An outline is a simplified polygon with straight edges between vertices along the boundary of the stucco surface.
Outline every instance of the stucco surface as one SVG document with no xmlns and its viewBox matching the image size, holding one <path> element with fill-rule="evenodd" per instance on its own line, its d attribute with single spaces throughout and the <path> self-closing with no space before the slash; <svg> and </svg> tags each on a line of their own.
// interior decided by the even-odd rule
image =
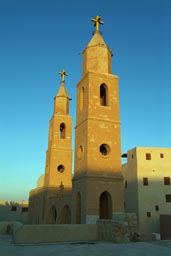
<svg viewBox="0 0 171 256">
<path fill-rule="evenodd" d="M 48 224 L 50 225 L 27 225 L 21 226 L 17 229 L 15 229 L 14 234 L 14 239 L 15 243 L 23 244 L 40 243 L 49 243 L 68 241 L 88 241 L 97 240 L 97 228 L 95 224 L 90 224 L 86 225 L 86 224 L 77 225 L 71 224 L 67 225 L 52 225 Z"/>
<path fill-rule="evenodd" d="M 122 244 L 118 244 L 99 242 L 87 242 L 61 243 L 55 244 L 33 245 L 15 245 L 12 240 L 12 236 L 0 236 L 0 255 L 17 256 L 21 255 L 28 256 L 32 255 L 33 256 L 55 255 L 68 256 L 87 256 L 85 255 L 102 256 L 106 255 L 109 256 L 132 256 L 136 255 L 141 256 L 171 256 L 171 241 L 163 241 L 151 243 L 140 242 L 136 243 Z"/>
</svg>

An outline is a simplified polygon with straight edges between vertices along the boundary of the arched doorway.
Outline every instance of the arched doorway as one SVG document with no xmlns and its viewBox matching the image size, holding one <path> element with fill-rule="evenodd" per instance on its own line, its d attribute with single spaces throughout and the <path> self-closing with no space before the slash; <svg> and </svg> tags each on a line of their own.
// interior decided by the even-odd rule
<svg viewBox="0 0 171 256">
<path fill-rule="evenodd" d="M 69 206 L 67 205 L 65 205 L 62 210 L 61 219 L 61 224 L 71 224 L 71 211 Z"/>
<path fill-rule="evenodd" d="M 52 205 L 50 209 L 49 216 L 49 224 L 55 224 L 56 222 L 57 217 L 57 213 L 56 209 L 54 205 Z"/>
<path fill-rule="evenodd" d="M 99 218 L 102 219 L 112 219 L 112 199 L 110 194 L 106 191 L 105 191 L 100 195 L 99 202 Z"/>
<path fill-rule="evenodd" d="M 76 222 L 77 224 L 81 224 L 81 196 L 80 192 L 77 193 L 76 202 Z"/>
</svg>

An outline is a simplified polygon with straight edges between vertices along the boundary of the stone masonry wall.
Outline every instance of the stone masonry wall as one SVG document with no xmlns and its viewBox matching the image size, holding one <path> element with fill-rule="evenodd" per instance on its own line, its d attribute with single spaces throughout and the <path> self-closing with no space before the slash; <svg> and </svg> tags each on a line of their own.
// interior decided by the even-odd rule
<svg viewBox="0 0 171 256">
<path fill-rule="evenodd" d="M 98 240 L 102 240 L 114 242 L 119 243 L 124 243 L 132 241 L 139 241 L 140 235 L 139 237 L 139 233 L 137 229 L 137 218 L 135 213 L 114 213 L 113 215 L 113 219 L 107 220 L 98 220 L 97 223 L 98 236 Z"/>
</svg>

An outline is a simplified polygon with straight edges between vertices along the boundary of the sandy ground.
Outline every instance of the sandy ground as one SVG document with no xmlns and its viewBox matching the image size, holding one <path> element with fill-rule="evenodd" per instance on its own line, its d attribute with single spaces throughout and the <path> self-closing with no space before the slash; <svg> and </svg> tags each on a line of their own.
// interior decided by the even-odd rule
<svg viewBox="0 0 171 256">
<path fill-rule="evenodd" d="M 147 242 L 130 243 L 124 244 L 119 244 L 100 242 L 83 242 L 63 243 L 36 245 L 17 245 L 13 243 L 12 237 L 8 235 L 3 235 L 5 236 L 0 236 L 0 256 L 42 256 L 46 255 L 47 256 L 51 255 L 66 256 L 86 256 L 84 255 L 93 256 L 154 256 L 152 255 L 159 256 L 171 256 L 171 240 L 167 241 L 159 241 L 147 243 Z"/>
</svg>

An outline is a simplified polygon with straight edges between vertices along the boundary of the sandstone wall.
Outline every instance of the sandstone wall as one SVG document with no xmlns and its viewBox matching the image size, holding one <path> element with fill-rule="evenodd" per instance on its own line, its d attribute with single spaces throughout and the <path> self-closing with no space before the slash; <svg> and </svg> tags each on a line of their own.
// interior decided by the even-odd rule
<svg viewBox="0 0 171 256">
<path fill-rule="evenodd" d="M 90 241 L 97 240 L 97 228 L 96 224 L 78 224 L 80 225 L 74 224 L 60 224 L 54 225 L 49 224 L 47 225 L 23 225 L 23 226 L 16 229 L 14 227 L 14 242 L 18 244 L 44 243 L 51 243 L 68 241 Z"/>
</svg>

